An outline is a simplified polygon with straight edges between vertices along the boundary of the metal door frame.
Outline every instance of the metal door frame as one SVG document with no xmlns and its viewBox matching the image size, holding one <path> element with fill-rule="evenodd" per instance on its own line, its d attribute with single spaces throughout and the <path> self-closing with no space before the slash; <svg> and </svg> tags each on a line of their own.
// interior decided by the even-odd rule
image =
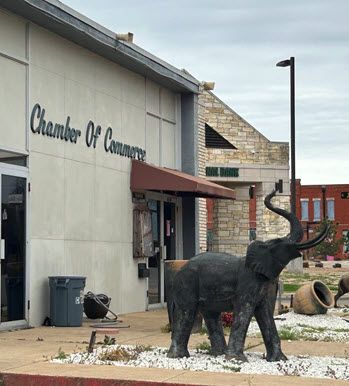
<svg viewBox="0 0 349 386">
<path fill-rule="evenodd" d="M 149 304 L 149 299 L 146 295 L 146 310 L 150 310 L 162 308 L 166 305 L 164 298 L 165 293 L 164 288 L 165 283 L 164 280 L 164 268 L 166 256 L 163 255 L 166 254 L 166 249 L 164 245 L 164 202 L 171 202 L 175 204 L 176 208 L 175 212 L 176 246 L 176 259 L 178 259 L 179 254 L 182 249 L 180 247 L 182 244 L 182 238 L 179 231 L 182 229 L 179 219 L 182 217 L 178 215 L 180 214 L 182 205 L 181 201 L 178 197 L 154 192 L 146 192 L 146 200 L 151 199 L 156 200 L 160 202 L 160 257 L 160 303 Z M 150 285 L 147 282 L 147 291 Z"/>
<path fill-rule="evenodd" d="M 28 326 L 29 322 L 29 312 L 28 308 L 29 292 L 29 245 L 28 241 L 29 227 L 29 198 L 28 191 L 29 175 L 29 171 L 27 167 L 14 165 L 0 162 L 0 204 L 2 199 L 2 175 L 25 178 L 26 180 L 26 221 L 25 228 L 26 226 L 25 239 L 25 268 L 24 273 L 25 277 L 25 281 L 24 308 L 24 315 L 25 319 L 15 321 L 11 321 L 1 322 L 1 313 L 0 316 L 0 330 L 6 330 L 14 328 L 23 328 Z M 0 236 L 1 234 L 1 225 L 2 219 L 0 222 Z M 0 287 L 0 300 L 1 298 L 1 285 Z"/>
</svg>

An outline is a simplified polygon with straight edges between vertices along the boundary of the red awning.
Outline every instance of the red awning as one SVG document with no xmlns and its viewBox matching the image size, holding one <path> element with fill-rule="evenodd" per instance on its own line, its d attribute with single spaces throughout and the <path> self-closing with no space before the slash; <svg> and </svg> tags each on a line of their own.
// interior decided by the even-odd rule
<svg viewBox="0 0 349 386">
<path fill-rule="evenodd" d="M 159 191 L 180 196 L 186 196 L 205 197 L 225 199 L 235 199 L 235 193 L 233 190 L 206 180 L 202 178 L 194 176 L 172 169 L 154 166 L 137 160 L 132 160 L 131 179 L 130 187 L 132 191 L 148 190 L 155 191 Z"/>
</svg>

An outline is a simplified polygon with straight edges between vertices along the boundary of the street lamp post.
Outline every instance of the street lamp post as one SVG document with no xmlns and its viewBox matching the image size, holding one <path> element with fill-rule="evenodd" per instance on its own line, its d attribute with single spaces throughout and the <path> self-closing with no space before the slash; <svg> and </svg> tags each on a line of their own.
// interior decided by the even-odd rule
<svg viewBox="0 0 349 386">
<path fill-rule="evenodd" d="M 284 60 L 277 63 L 276 66 L 281 67 L 290 67 L 290 118 L 291 136 L 290 134 L 291 140 L 291 212 L 296 215 L 296 188 L 295 165 L 295 60 L 294 56 L 289 59 Z"/>
</svg>

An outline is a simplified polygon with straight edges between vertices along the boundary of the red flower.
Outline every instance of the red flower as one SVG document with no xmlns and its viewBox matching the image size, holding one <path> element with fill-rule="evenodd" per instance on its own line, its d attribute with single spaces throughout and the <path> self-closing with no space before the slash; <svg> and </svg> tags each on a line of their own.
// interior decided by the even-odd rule
<svg viewBox="0 0 349 386">
<path fill-rule="evenodd" d="M 223 326 L 224 327 L 230 327 L 232 326 L 233 316 L 232 312 L 224 312 L 222 313 L 221 314 L 221 318 Z"/>
</svg>

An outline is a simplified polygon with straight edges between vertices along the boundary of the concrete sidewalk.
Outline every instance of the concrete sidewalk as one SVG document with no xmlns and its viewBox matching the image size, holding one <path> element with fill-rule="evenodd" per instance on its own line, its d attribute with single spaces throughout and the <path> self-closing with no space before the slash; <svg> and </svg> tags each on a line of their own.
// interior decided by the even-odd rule
<svg viewBox="0 0 349 386">
<path fill-rule="evenodd" d="M 24 330 L 0 333 L 0 385 L 23 386 L 57 385 L 68 386 L 84 386 L 145 385 L 267 385 L 315 385 L 348 384 L 347 381 L 293 377 L 217 373 L 176 370 L 136 368 L 131 367 L 72 365 L 53 364 L 49 362 L 51 358 L 56 356 L 59 350 L 69 353 L 76 351 L 85 351 L 88 344 L 94 321 L 86 321 L 82 327 L 74 328 L 42 327 Z M 161 329 L 167 322 L 167 314 L 165 310 L 159 310 L 123 315 L 119 317 L 125 324 L 129 324 L 131 328 L 120 328 L 119 333 L 116 337 L 117 342 L 123 344 L 139 344 L 169 347 L 171 334 L 161 333 Z M 330 355 L 343 357 L 348 355 L 349 349 L 349 344 L 326 342 L 304 342 L 300 341 L 288 342 L 282 341 L 283 351 L 287 354 L 307 354 L 323 356 Z M 247 339 L 246 344 L 256 346 L 251 350 L 264 352 L 264 345 L 260 338 Z M 190 340 L 190 347 L 194 348 L 198 344 L 208 339 L 201 335 L 195 333 Z M 99 336 L 96 341 L 103 340 L 103 336 Z"/>
</svg>

